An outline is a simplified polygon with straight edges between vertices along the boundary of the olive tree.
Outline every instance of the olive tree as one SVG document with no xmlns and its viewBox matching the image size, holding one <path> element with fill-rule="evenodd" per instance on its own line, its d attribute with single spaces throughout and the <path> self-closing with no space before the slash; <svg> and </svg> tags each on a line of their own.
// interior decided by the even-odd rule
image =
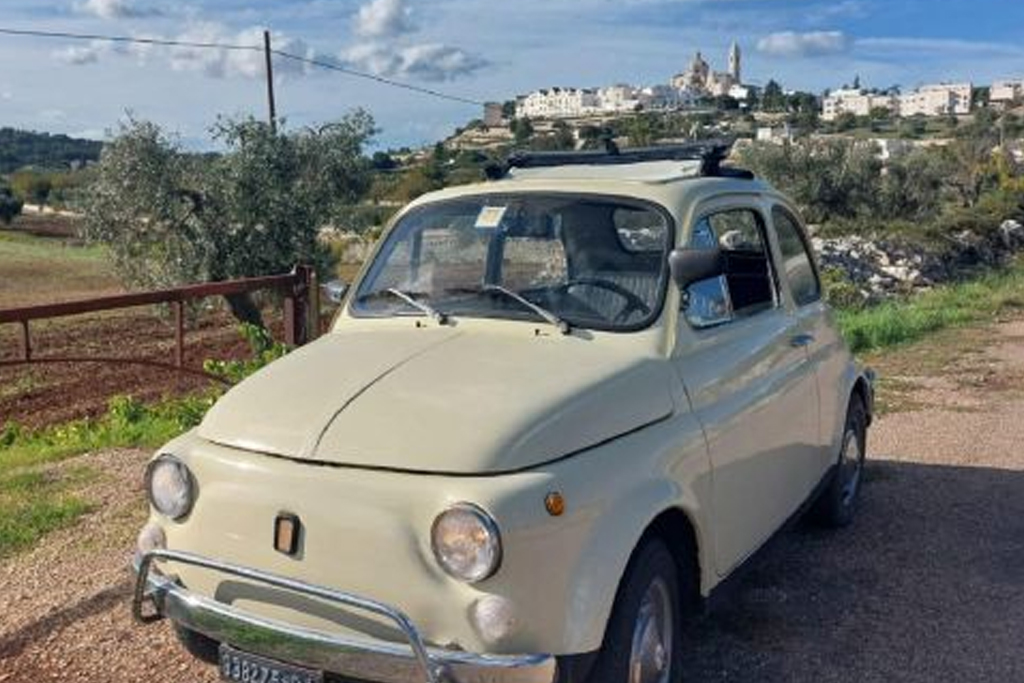
<svg viewBox="0 0 1024 683">
<path fill-rule="evenodd" d="M 50 174 L 28 170 L 15 173 L 11 176 L 10 184 L 13 191 L 23 202 L 29 202 L 43 207 L 49 198 L 53 187 L 53 182 Z"/>
<path fill-rule="evenodd" d="M 818 223 L 837 218 L 855 218 L 875 211 L 880 184 L 882 163 L 877 159 L 875 144 L 838 140 L 813 140 L 777 145 L 769 143 L 754 143 L 744 148 L 740 153 L 741 162 L 768 179 L 794 199 L 810 222 Z"/>
<path fill-rule="evenodd" d="M 357 110 L 338 121 L 314 128 L 275 134 L 267 124 L 253 119 L 221 119 L 210 131 L 225 150 L 218 154 L 192 154 L 154 123 L 133 120 L 123 125 L 116 136 L 105 146 L 86 204 L 85 237 L 107 245 L 122 279 L 134 286 L 150 287 L 274 274 L 288 271 L 297 263 L 313 264 L 323 273 L 330 265 L 330 252 L 316 239 L 320 229 L 366 193 L 370 183 L 370 163 L 362 151 L 375 132 L 372 117 Z M 242 321 L 263 326 L 259 311 L 247 295 L 228 297 L 233 314 Z"/>
<path fill-rule="evenodd" d="M 23 205 L 22 201 L 14 195 L 10 189 L 0 184 L 0 223 L 6 225 L 10 224 L 15 217 L 21 213 Z"/>
</svg>

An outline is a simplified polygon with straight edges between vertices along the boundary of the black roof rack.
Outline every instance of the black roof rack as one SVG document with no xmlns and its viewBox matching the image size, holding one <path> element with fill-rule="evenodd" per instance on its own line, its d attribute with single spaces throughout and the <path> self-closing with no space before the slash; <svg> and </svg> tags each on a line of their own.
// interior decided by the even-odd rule
<svg viewBox="0 0 1024 683">
<path fill-rule="evenodd" d="M 620 165 L 654 161 L 701 161 L 699 176 L 710 177 L 727 177 L 753 180 L 754 174 L 748 170 L 723 166 L 722 162 L 727 158 L 732 146 L 732 141 L 713 140 L 690 143 L 637 148 L 622 150 L 611 140 L 605 140 L 605 150 L 538 152 L 517 150 L 513 152 L 503 164 L 494 164 L 486 169 L 488 178 L 494 180 L 504 177 L 514 168 L 539 168 L 569 165 Z"/>
</svg>

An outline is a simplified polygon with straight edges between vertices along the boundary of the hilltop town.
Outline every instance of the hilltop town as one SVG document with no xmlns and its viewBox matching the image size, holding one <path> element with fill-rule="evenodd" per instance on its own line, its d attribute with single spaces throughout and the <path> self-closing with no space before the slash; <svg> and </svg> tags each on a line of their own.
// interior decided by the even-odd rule
<svg viewBox="0 0 1024 683">
<path fill-rule="evenodd" d="M 905 91 L 894 85 L 883 90 L 862 85 L 859 77 L 821 93 L 787 89 L 773 79 L 762 85 L 744 80 L 742 47 L 734 40 L 724 58 L 725 69 L 718 70 L 699 49 L 684 68 L 661 83 L 641 85 L 622 83 L 592 87 L 548 87 L 521 94 L 503 103 L 487 103 L 482 119 L 471 122 L 446 143 L 458 149 L 485 149 L 533 141 L 531 147 L 567 147 L 571 136 L 574 147 L 585 146 L 610 129 L 630 128 L 622 123 L 639 117 L 679 123 L 667 127 L 668 138 L 690 139 L 715 131 L 739 137 L 778 140 L 816 132 L 839 133 L 861 130 L 880 138 L 924 138 L 955 125 L 950 121 L 982 110 L 1013 115 L 1024 103 L 1024 78 L 980 85 L 970 82 L 924 84 Z"/>
</svg>

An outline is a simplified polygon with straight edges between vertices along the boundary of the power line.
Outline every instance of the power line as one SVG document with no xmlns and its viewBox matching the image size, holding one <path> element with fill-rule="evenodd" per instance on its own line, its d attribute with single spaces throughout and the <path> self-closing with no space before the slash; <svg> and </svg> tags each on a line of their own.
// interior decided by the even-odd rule
<svg viewBox="0 0 1024 683">
<path fill-rule="evenodd" d="M 0 27 L 0 34 L 17 36 L 85 40 L 105 41 L 119 43 L 129 43 L 176 47 L 184 47 L 206 49 L 219 49 L 239 51 L 262 51 L 263 47 L 252 45 L 237 45 L 209 42 L 200 42 L 179 40 L 88 34 L 4 28 Z"/>
<path fill-rule="evenodd" d="M 0 26 L 0 35 L 78 40 L 105 41 L 109 42 L 203 49 L 260 52 L 264 51 L 264 46 L 228 44 L 224 43 L 107 35 L 6 28 Z M 476 106 L 483 106 L 484 102 L 430 88 L 420 86 L 373 74 L 319 59 L 310 58 L 274 49 L 272 53 L 280 57 L 389 86 L 438 98 Z"/>
<path fill-rule="evenodd" d="M 318 67 L 369 80 L 394 87 L 449 100 L 477 106 L 484 106 L 484 102 L 427 88 L 356 70 L 333 63 L 297 55 L 274 49 L 272 53 L 278 56 Z"/>
</svg>

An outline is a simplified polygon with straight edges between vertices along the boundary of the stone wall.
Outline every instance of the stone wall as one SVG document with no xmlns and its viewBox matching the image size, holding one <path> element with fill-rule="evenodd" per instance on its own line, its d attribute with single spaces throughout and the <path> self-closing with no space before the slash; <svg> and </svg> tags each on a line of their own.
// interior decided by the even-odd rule
<svg viewBox="0 0 1024 683">
<path fill-rule="evenodd" d="M 948 244 L 936 247 L 927 247 L 893 239 L 873 239 L 856 235 L 828 238 L 812 236 L 811 240 L 822 267 L 839 269 L 856 286 L 866 301 L 873 302 L 898 294 L 951 281 L 980 266 L 995 266 L 1003 263 L 1014 254 L 1024 250 L 1024 225 L 1015 220 L 1005 220 L 996 233 L 986 236 L 967 230 L 948 237 Z"/>
</svg>

